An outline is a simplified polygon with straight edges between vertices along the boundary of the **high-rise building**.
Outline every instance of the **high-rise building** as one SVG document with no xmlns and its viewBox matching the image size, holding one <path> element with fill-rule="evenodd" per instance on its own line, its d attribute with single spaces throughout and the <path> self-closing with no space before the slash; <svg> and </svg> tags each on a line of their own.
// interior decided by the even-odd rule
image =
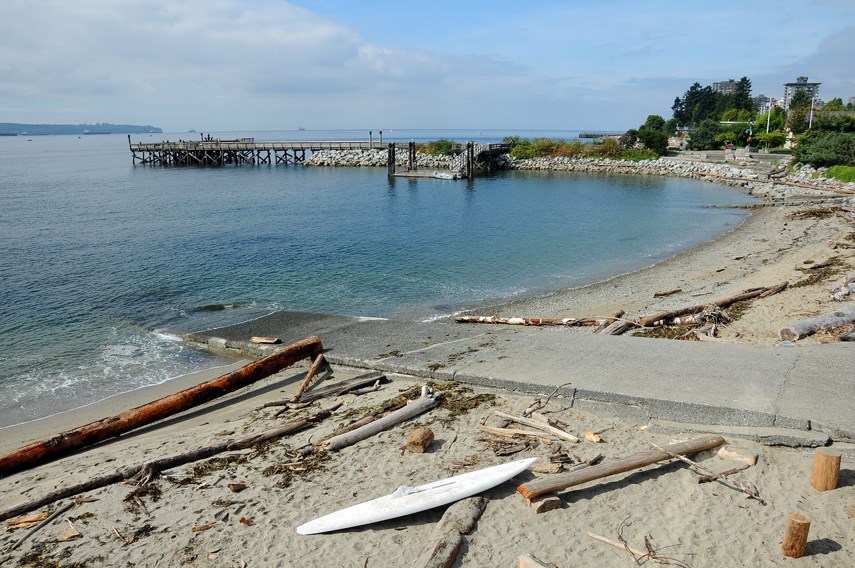
<svg viewBox="0 0 855 568">
<path fill-rule="evenodd" d="M 818 97 L 821 83 L 809 83 L 807 76 L 802 76 L 797 78 L 796 82 L 784 84 L 785 88 L 782 105 L 785 110 L 788 110 L 790 102 L 795 93 L 799 91 L 805 91 L 811 100 Z"/>
<path fill-rule="evenodd" d="M 716 82 L 712 83 L 712 89 L 713 91 L 721 93 L 725 95 L 729 95 L 734 93 L 736 89 L 737 83 L 734 79 L 730 79 L 726 81 Z"/>
</svg>

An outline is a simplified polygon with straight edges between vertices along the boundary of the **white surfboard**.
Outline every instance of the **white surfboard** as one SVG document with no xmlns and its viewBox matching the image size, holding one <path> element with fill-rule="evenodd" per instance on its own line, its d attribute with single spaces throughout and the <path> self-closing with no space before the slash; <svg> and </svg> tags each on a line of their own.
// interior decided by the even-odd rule
<svg viewBox="0 0 855 568">
<path fill-rule="evenodd" d="M 436 481 L 416 487 L 401 486 L 393 493 L 331 513 L 297 527 L 296 532 L 305 535 L 323 533 L 373 523 L 423 511 L 451 503 L 482 492 L 512 478 L 528 468 L 538 458 L 534 457 L 515 461 L 470 472 Z"/>
</svg>

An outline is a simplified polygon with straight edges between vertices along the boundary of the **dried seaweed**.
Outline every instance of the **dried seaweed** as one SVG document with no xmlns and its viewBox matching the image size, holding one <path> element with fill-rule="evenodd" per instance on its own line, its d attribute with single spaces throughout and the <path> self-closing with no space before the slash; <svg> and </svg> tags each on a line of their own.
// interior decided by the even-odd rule
<svg viewBox="0 0 855 568">
<path fill-rule="evenodd" d="M 820 264 L 806 267 L 799 267 L 796 269 L 805 274 L 807 277 L 790 285 L 791 288 L 796 288 L 808 286 L 830 281 L 834 277 L 844 272 L 848 267 L 847 263 L 839 256 L 835 256 Z"/>
</svg>

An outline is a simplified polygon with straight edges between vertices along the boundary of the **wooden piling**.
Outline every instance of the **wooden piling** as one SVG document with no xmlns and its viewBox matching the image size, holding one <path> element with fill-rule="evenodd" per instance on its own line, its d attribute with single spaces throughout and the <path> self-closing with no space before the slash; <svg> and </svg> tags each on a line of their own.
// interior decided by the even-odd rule
<svg viewBox="0 0 855 568">
<path fill-rule="evenodd" d="M 838 484 L 841 459 L 842 454 L 839 450 L 827 447 L 817 448 L 815 452 L 811 476 L 811 484 L 817 491 L 828 491 L 836 488 Z"/>
<path fill-rule="evenodd" d="M 798 558 L 804 555 L 806 550 L 807 540 L 811 522 L 809 518 L 801 513 L 796 512 L 789 515 L 782 544 L 782 550 L 785 556 L 794 558 Z"/>
</svg>

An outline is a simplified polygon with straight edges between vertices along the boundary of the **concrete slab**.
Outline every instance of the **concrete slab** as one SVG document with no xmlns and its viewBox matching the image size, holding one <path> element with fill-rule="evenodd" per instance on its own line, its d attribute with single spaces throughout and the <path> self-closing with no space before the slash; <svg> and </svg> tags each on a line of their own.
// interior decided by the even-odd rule
<svg viewBox="0 0 855 568">
<path fill-rule="evenodd" d="M 855 440 L 855 405 L 850 397 L 855 388 L 855 353 L 851 344 L 763 347 L 734 344 L 672 341 L 596 335 L 568 328 L 457 324 L 446 320 L 426 323 L 280 312 L 242 324 L 190 334 L 187 339 L 205 344 L 210 337 L 221 338 L 229 348 L 253 352 L 246 342 L 253 335 L 276 336 L 286 343 L 317 334 L 324 344 L 330 363 L 443 379 L 450 379 L 525 392 L 549 394 L 559 385 L 572 383 L 561 393 L 572 406 L 598 412 L 606 408 L 636 418 L 755 428 L 820 429 L 838 440 Z"/>
</svg>

